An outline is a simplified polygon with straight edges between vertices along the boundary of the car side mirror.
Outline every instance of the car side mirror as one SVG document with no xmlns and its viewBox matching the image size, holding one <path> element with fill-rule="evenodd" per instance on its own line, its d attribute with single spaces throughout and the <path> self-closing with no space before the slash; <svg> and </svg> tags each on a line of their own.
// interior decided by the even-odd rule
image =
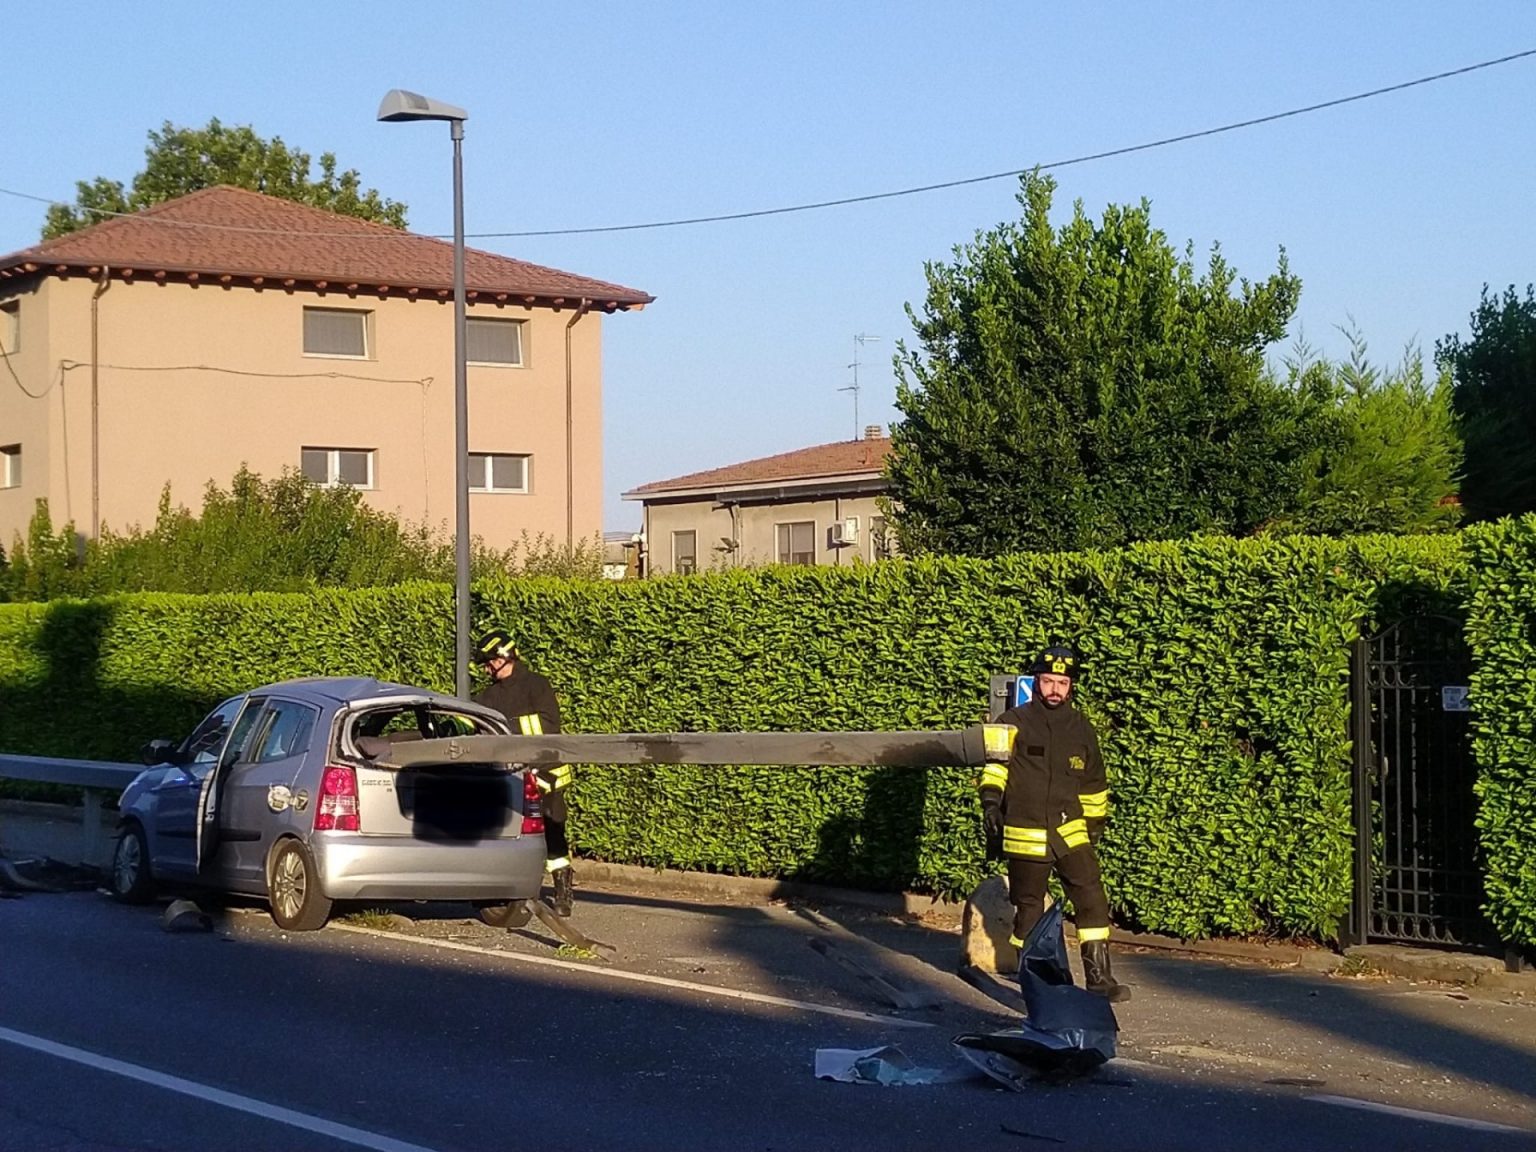
<svg viewBox="0 0 1536 1152">
<path fill-rule="evenodd" d="M 166 739 L 156 739 L 150 741 L 142 747 L 140 752 L 141 758 L 146 765 L 153 766 L 172 761 L 178 742 Z"/>
</svg>

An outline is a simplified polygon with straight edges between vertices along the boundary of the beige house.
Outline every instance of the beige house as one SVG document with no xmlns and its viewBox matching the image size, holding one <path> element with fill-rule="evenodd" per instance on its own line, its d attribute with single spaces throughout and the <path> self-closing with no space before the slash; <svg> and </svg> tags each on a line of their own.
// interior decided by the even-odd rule
<svg viewBox="0 0 1536 1152">
<path fill-rule="evenodd" d="M 169 482 L 174 500 L 196 509 L 208 480 L 225 484 L 242 463 L 266 477 L 299 468 L 317 484 L 357 486 L 371 505 L 413 521 L 451 527 L 454 514 L 454 329 L 451 244 L 247 191 L 218 186 L 10 254 L 0 263 L 0 544 L 24 530 L 38 498 L 47 498 L 56 525 L 72 519 L 83 534 L 153 522 L 162 487 Z M 471 530 L 502 547 L 527 533 L 561 542 L 594 537 L 602 527 L 601 330 L 604 314 L 640 309 L 653 299 L 643 292 L 471 249 L 466 256 Z"/>
<path fill-rule="evenodd" d="M 647 484 L 623 493 L 623 499 L 642 502 L 646 574 L 685 573 L 714 568 L 777 563 L 847 565 L 887 558 L 893 550 L 878 500 L 887 490 L 882 469 L 891 444 L 878 426 L 870 426 L 863 439 L 827 444 Z"/>
</svg>

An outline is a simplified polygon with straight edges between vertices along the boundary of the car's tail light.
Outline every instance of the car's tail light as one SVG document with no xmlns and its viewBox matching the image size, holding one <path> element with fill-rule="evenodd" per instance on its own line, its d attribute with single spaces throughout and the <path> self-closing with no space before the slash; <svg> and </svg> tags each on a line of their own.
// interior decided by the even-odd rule
<svg viewBox="0 0 1536 1152">
<path fill-rule="evenodd" d="M 529 769 L 523 773 L 524 784 L 523 789 L 524 804 L 521 831 L 523 835 L 544 834 L 544 820 L 542 814 L 542 800 L 535 773 Z"/>
<path fill-rule="evenodd" d="M 323 774 L 318 804 L 315 813 L 314 830 L 360 831 L 356 770 L 349 766 L 330 765 L 326 767 Z"/>
</svg>

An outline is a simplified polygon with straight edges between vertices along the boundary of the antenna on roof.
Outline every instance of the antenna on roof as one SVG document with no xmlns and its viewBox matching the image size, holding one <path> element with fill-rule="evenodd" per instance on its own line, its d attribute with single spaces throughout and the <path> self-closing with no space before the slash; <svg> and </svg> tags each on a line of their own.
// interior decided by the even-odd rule
<svg viewBox="0 0 1536 1152">
<path fill-rule="evenodd" d="M 854 425 L 855 431 L 854 440 L 858 440 L 860 436 L 859 405 L 860 384 L 859 379 L 860 360 L 859 355 L 861 349 L 866 342 L 879 342 L 880 336 L 860 333 L 854 336 L 854 358 L 849 366 L 853 372 L 851 384 L 838 389 L 839 391 L 852 393 L 854 404 Z"/>
</svg>

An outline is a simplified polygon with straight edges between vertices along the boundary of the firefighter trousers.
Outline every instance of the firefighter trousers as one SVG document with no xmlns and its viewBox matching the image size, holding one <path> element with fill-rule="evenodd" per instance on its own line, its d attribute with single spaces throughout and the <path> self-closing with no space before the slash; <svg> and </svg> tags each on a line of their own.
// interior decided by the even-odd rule
<svg viewBox="0 0 1536 1152">
<path fill-rule="evenodd" d="M 1095 852 L 1091 845 L 1068 851 L 1052 860 L 1027 860 L 1012 858 L 1008 859 L 1008 872 L 1010 901 L 1014 907 L 1014 937 L 1020 947 L 1043 914 L 1048 879 L 1053 867 L 1061 880 L 1063 888 L 1075 911 L 1079 942 L 1108 939 L 1109 926 L 1108 902 Z"/>
<path fill-rule="evenodd" d="M 546 845 L 546 860 L 551 871 L 569 865 L 569 844 L 566 827 L 568 808 L 564 795 L 557 791 L 544 796 L 543 811 Z"/>
</svg>

